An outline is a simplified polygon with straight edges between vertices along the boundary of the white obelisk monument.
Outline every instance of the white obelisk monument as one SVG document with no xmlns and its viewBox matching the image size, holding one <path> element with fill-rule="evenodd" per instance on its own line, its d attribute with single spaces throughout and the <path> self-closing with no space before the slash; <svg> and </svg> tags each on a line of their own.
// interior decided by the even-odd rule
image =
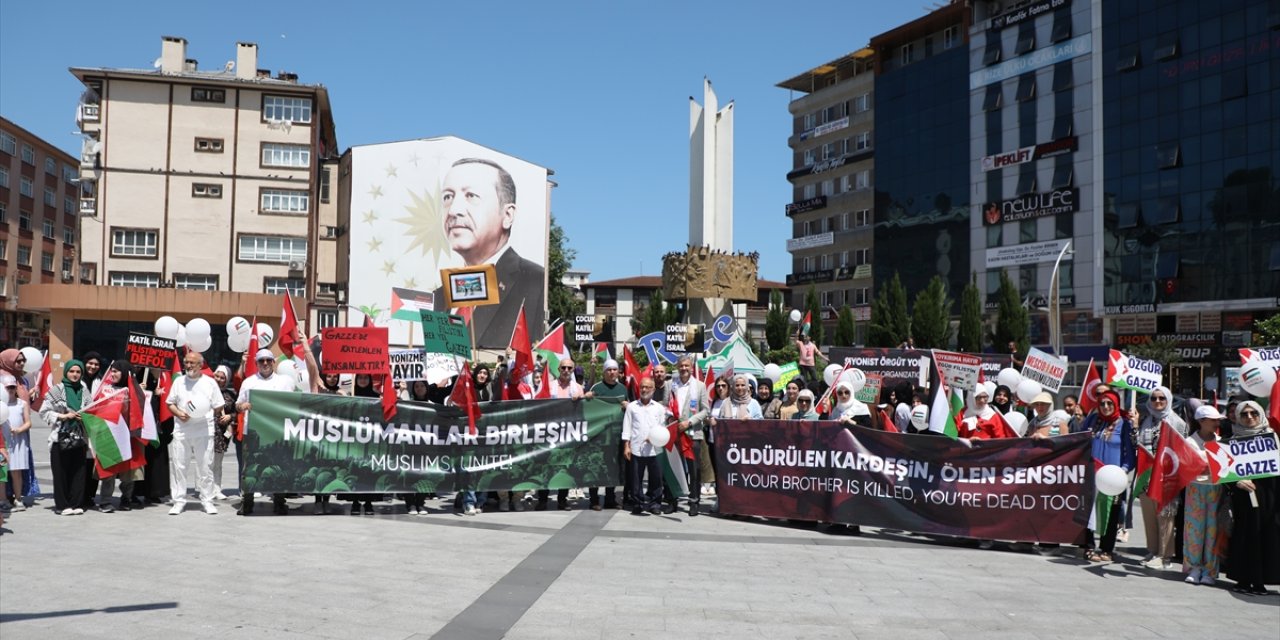
<svg viewBox="0 0 1280 640">
<path fill-rule="evenodd" d="M 710 81 L 704 77 L 704 105 L 699 105 L 694 97 L 690 97 L 690 191 L 689 244 L 695 247 L 705 245 L 714 250 L 730 253 L 733 249 L 733 102 L 726 105 L 724 109 L 718 110 L 718 102 Z"/>
</svg>

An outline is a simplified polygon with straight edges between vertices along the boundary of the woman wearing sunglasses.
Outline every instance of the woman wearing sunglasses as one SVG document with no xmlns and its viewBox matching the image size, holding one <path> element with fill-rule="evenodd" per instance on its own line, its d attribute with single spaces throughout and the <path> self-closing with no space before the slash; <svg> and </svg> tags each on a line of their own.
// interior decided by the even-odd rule
<svg viewBox="0 0 1280 640">
<path fill-rule="evenodd" d="M 1092 453 L 1094 460 L 1104 465 L 1114 465 L 1122 467 L 1128 473 L 1136 466 L 1136 451 L 1133 438 L 1133 426 L 1122 410 L 1119 397 L 1114 391 L 1098 392 L 1098 410 L 1086 419 L 1086 425 L 1093 435 Z M 1123 517 L 1122 508 L 1126 497 L 1122 494 L 1113 498 L 1098 549 L 1094 549 L 1094 536 L 1092 531 L 1086 545 L 1086 558 L 1092 562 L 1111 562 L 1114 551 L 1117 531 L 1121 525 Z"/>
<path fill-rule="evenodd" d="M 1178 518 L 1180 498 L 1173 499 L 1162 509 L 1158 508 L 1156 502 L 1146 495 L 1139 496 L 1147 545 L 1147 555 L 1142 564 L 1153 569 L 1169 569 L 1175 550 L 1175 525 Z M 1161 386 L 1151 393 L 1146 403 L 1147 414 L 1137 430 L 1137 443 L 1153 455 L 1159 450 L 1159 435 L 1162 423 L 1166 423 L 1184 437 L 1188 435 L 1188 424 L 1172 409 L 1173 395 L 1167 387 Z"/>
<path fill-rule="evenodd" d="M 1280 489 L 1280 477 L 1273 477 L 1247 479 L 1228 485 L 1234 523 L 1231 534 L 1227 567 L 1227 576 L 1238 583 L 1233 591 L 1246 595 L 1276 595 L 1276 592 L 1267 590 L 1265 584 L 1280 584 L 1280 514 L 1277 509 L 1277 493 Z M 1260 405 L 1250 399 L 1238 405 L 1230 439 L 1264 436 L 1276 441 L 1277 437 Z"/>
</svg>

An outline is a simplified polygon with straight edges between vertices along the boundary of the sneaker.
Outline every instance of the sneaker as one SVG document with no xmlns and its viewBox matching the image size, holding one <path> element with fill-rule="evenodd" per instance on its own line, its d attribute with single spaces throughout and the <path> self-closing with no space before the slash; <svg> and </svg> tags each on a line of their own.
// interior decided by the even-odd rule
<svg viewBox="0 0 1280 640">
<path fill-rule="evenodd" d="M 464 505 L 463 514 L 469 516 L 474 516 L 478 514 L 478 511 L 473 503 Z"/>
<path fill-rule="evenodd" d="M 1118 542 L 1128 542 L 1129 536 L 1128 529 L 1121 528 L 1117 533 L 1116 538 Z"/>
<path fill-rule="evenodd" d="M 82 515 L 84 514 L 84 510 L 80 508 L 75 508 L 70 510 L 71 514 L 74 515 Z"/>
<path fill-rule="evenodd" d="M 1209 586 L 1214 586 L 1216 581 L 1215 578 L 1206 571 L 1205 571 L 1200 574 L 1199 583 L 1200 585 Z"/>
<path fill-rule="evenodd" d="M 26 511 L 28 507 L 23 502 L 19 502 L 13 504 L 9 510 L 12 512 L 19 512 Z"/>
<path fill-rule="evenodd" d="M 184 509 L 185 505 L 182 503 L 177 503 L 169 510 L 168 515 L 174 516 L 181 515 Z"/>
<path fill-rule="evenodd" d="M 204 502 L 203 505 L 203 509 L 206 514 L 213 515 L 217 515 L 218 511 L 217 507 L 211 502 Z"/>
<path fill-rule="evenodd" d="M 1201 574 L 1201 570 L 1193 568 L 1189 571 L 1184 579 L 1184 582 L 1190 584 L 1199 584 L 1199 578 Z"/>
<path fill-rule="evenodd" d="M 221 501 L 227 501 L 231 498 L 224 493 L 220 492 L 213 497 L 214 500 Z"/>
<path fill-rule="evenodd" d="M 114 513 L 116 509 L 112 505 L 108 503 L 107 504 L 103 504 L 98 507 L 98 511 L 101 513 L 106 514 Z"/>
<path fill-rule="evenodd" d="M 363 511 L 365 515 L 375 515 L 375 510 L 371 502 L 366 502 L 363 507 Z"/>
<path fill-rule="evenodd" d="M 1144 567 L 1155 570 L 1163 570 L 1167 565 L 1163 558 L 1153 557 L 1141 563 Z"/>
</svg>

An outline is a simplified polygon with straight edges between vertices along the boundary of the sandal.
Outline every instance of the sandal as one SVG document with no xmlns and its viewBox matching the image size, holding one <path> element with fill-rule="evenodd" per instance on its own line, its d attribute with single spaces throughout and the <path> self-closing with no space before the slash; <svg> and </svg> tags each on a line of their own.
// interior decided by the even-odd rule
<svg viewBox="0 0 1280 640">
<path fill-rule="evenodd" d="M 1093 550 L 1087 551 L 1084 557 L 1087 561 L 1092 562 L 1102 562 L 1103 558 L 1102 554 Z"/>
</svg>

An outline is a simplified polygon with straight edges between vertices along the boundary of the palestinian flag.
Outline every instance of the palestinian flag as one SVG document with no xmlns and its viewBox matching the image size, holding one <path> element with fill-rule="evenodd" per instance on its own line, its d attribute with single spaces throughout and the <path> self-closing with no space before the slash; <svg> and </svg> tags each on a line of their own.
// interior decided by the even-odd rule
<svg viewBox="0 0 1280 640">
<path fill-rule="evenodd" d="M 129 426 L 124 411 L 124 402 L 125 392 L 122 391 L 104 396 L 102 400 L 93 403 L 89 409 L 82 411 L 82 419 L 90 447 L 101 468 L 114 467 L 132 460 L 132 450 Z"/>
<path fill-rule="evenodd" d="M 673 422 L 667 426 L 669 437 L 666 446 L 659 452 L 658 457 L 665 485 L 676 498 L 689 495 L 689 488 L 684 463 L 684 459 L 693 459 L 691 438 L 679 428 L 680 406 L 677 397 L 679 393 L 669 393 L 670 398 L 667 408 L 673 417 Z"/>
<path fill-rule="evenodd" d="M 929 429 L 955 439 L 959 438 L 959 425 L 962 419 L 964 403 L 958 392 L 945 384 L 944 379 L 939 370 L 938 381 L 938 387 L 935 391 L 930 413 Z"/>
<path fill-rule="evenodd" d="M 594 348 L 593 357 L 603 362 L 611 358 L 611 356 L 607 344 L 603 343 L 597 343 Z"/>
<path fill-rule="evenodd" d="M 565 324 L 561 323 L 544 337 L 538 344 L 533 347 L 534 352 L 541 355 L 551 370 L 558 374 L 560 361 L 570 359 L 570 354 L 565 343 L 564 328 Z"/>
<path fill-rule="evenodd" d="M 1144 495 L 1150 483 L 1155 465 L 1155 459 L 1153 455 L 1143 447 L 1138 446 L 1137 457 L 1136 476 L 1133 490 L 1135 495 Z"/>
<path fill-rule="evenodd" d="M 390 302 L 391 318 L 413 322 L 422 322 L 421 310 L 434 310 L 434 293 L 403 288 L 393 287 Z"/>
<path fill-rule="evenodd" d="M 811 327 L 812 313 L 811 311 L 806 311 L 805 315 L 802 321 L 801 330 L 801 334 L 808 335 Z"/>
</svg>

